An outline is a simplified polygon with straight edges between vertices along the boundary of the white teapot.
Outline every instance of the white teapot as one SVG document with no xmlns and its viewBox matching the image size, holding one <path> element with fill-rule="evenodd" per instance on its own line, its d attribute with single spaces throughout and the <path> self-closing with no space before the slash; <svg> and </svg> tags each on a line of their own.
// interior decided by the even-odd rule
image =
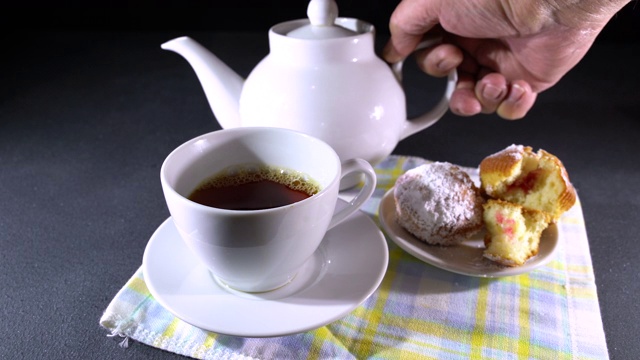
<svg viewBox="0 0 640 360">
<path fill-rule="evenodd" d="M 287 128 L 303 132 L 323 140 L 333 147 L 342 160 L 361 158 L 375 165 L 391 154 L 399 141 L 434 124 L 446 113 L 450 96 L 454 89 L 457 78 L 455 71 L 450 74 L 443 97 L 433 109 L 413 119 L 407 120 L 405 97 L 401 84 L 402 61 L 390 66 L 376 55 L 374 49 L 374 26 L 357 19 L 337 17 L 337 6 L 333 0 L 311 0 L 307 12 L 309 18 L 279 23 L 269 30 L 270 53 L 256 66 L 245 80 L 204 47 L 189 37 L 176 38 L 161 45 L 163 49 L 174 51 L 184 57 L 194 69 L 204 89 L 212 110 L 222 128 L 261 126 Z M 437 43 L 422 43 L 422 47 Z M 352 185 L 343 183 L 342 189 Z"/>
</svg>

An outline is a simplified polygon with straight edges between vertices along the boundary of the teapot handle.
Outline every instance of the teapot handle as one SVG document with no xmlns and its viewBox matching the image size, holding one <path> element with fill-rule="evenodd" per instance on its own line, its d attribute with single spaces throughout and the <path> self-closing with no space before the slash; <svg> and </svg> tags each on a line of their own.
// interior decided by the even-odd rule
<svg viewBox="0 0 640 360">
<path fill-rule="evenodd" d="M 401 140 L 422 130 L 436 123 L 447 111 L 449 107 L 449 101 L 454 90 L 458 79 L 457 71 L 455 69 L 448 74 L 447 85 L 443 96 L 436 106 L 430 110 L 415 118 L 406 121 L 400 135 Z M 419 50 L 439 44 L 442 40 L 439 36 L 421 41 L 415 49 Z M 402 82 L 402 69 L 405 59 L 403 59 L 390 65 L 394 74 L 400 83 Z"/>
</svg>

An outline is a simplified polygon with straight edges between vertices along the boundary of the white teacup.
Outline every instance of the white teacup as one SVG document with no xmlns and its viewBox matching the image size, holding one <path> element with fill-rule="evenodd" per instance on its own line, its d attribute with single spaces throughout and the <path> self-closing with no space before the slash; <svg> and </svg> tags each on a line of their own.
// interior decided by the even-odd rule
<svg viewBox="0 0 640 360">
<path fill-rule="evenodd" d="M 319 139 L 291 130 L 267 127 L 242 127 L 211 132 L 188 141 L 169 154 L 161 167 L 161 182 L 166 201 L 173 220 L 182 238 L 191 250 L 208 268 L 217 279 L 233 289 L 248 292 L 262 292 L 279 288 L 292 280 L 298 270 L 318 248 L 327 230 L 337 225 L 360 208 L 363 203 L 371 197 L 376 185 L 375 172 L 369 163 L 360 159 L 349 160 L 341 164 L 339 157 L 329 145 Z M 226 168 L 243 164 L 262 164 L 293 170 L 307 175 L 319 185 L 319 192 L 303 200 L 279 207 L 256 210 L 229 210 L 202 205 L 187 198 L 201 182 Z M 355 198 L 340 211 L 335 211 L 341 177 L 356 173 L 364 173 L 365 185 Z"/>
</svg>

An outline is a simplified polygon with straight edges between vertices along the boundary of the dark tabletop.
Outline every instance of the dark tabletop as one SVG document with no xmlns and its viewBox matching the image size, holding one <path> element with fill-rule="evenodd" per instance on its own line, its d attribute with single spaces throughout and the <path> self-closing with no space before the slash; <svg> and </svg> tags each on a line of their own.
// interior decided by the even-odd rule
<svg viewBox="0 0 640 360">
<path fill-rule="evenodd" d="M 269 50 L 265 31 L 243 33 L 212 31 L 40 32 L 4 33 L 0 68 L 0 359 L 182 358 L 138 343 L 123 351 L 97 322 L 114 295 L 140 266 L 144 249 L 151 234 L 169 216 L 160 187 L 159 170 L 166 155 L 181 143 L 203 133 L 219 129 L 199 83 L 189 65 L 178 55 L 160 50 L 160 43 L 181 35 L 193 36 L 244 77 Z M 552 89 L 541 94 L 536 105 L 524 120 L 509 122 L 488 114 L 465 119 L 449 114 L 431 128 L 401 142 L 394 152 L 475 167 L 485 156 L 514 143 L 545 149 L 562 159 L 579 194 L 584 213 L 607 343 L 612 359 L 631 359 L 640 354 L 640 306 L 637 298 L 640 290 L 640 191 L 640 50 L 636 40 L 624 42 L 598 41 L 584 60 Z M 406 77 L 409 113 L 414 115 L 429 105 L 428 98 L 438 96 L 437 80 L 429 79 L 407 64 Z"/>
</svg>

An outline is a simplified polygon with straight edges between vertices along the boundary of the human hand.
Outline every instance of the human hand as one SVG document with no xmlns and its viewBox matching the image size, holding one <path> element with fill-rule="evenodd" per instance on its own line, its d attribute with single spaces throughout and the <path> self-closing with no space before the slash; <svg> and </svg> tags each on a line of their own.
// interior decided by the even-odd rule
<svg viewBox="0 0 640 360">
<path fill-rule="evenodd" d="M 441 78 L 457 67 L 459 81 L 449 103 L 451 111 L 457 115 L 470 116 L 482 113 L 496 113 L 504 119 L 521 119 L 532 108 L 538 94 L 554 85 L 582 59 L 599 33 L 613 15 L 631 0 L 612 0 L 554 1 L 546 0 L 524 1 L 479 0 L 475 1 L 455 0 L 403 0 L 394 11 L 390 20 L 391 37 L 384 50 L 383 57 L 389 62 L 396 62 L 411 54 L 426 33 L 442 34 L 443 44 L 417 52 L 417 60 L 424 72 Z"/>
</svg>

